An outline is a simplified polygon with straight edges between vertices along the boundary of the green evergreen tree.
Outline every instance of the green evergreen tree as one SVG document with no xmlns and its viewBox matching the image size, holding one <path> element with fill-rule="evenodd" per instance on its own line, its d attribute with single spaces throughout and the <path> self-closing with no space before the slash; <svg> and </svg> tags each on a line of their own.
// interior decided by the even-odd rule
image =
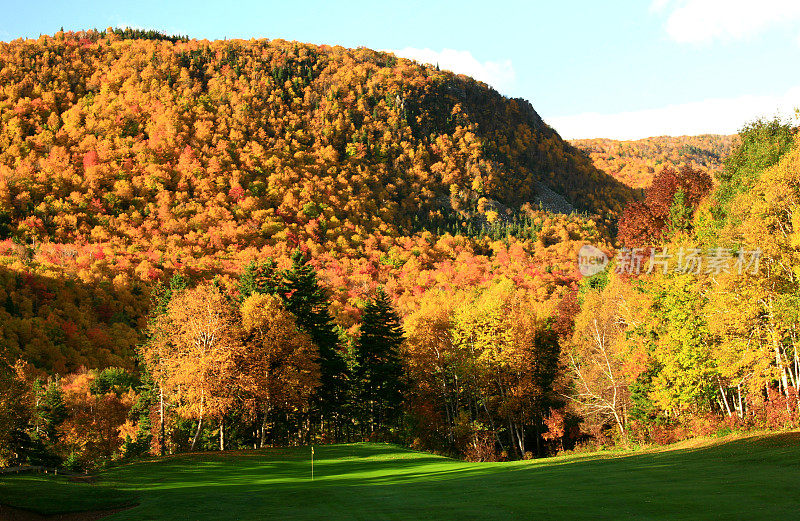
<svg viewBox="0 0 800 521">
<path fill-rule="evenodd" d="M 159 316 L 165 313 L 168 305 L 172 297 L 184 290 L 188 287 L 188 280 L 181 273 L 175 272 L 167 284 L 160 281 L 156 284 L 151 293 L 150 298 L 150 318 L 151 322 L 155 321 Z"/>
<path fill-rule="evenodd" d="M 151 409 L 159 405 L 160 395 L 158 385 L 153 379 L 146 366 L 142 365 L 139 369 L 140 373 L 139 384 L 136 388 L 137 393 L 136 400 L 129 411 L 128 418 L 137 423 L 137 431 L 133 438 L 127 435 L 122 446 L 123 457 L 134 457 L 143 455 L 149 452 L 153 440 L 152 425 L 150 414 Z M 163 438 L 161 431 L 159 429 L 159 450 L 164 455 Z"/>
<path fill-rule="evenodd" d="M 281 280 L 281 274 L 277 270 L 277 264 L 270 258 L 263 262 L 258 262 L 254 261 L 247 265 L 240 276 L 237 286 L 239 294 L 238 300 L 242 302 L 250 296 L 254 294 L 277 294 L 282 287 Z"/>
<path fill-rule="evenodd" d="M 34 382 L 34 390 L 36 397 L 36 401 L 33 438 L 34 447 L 30 458 L 34 464 L 56 465 L 61 462 L 55 454 L 54 447 L 59 437 L 58 428 L 68 416 L 61 387 L 57 379 L 50 381 L 46 386 L 42 386 L 38 380 Z"/>
<path fill-rule="evenodd" d="M 316 272 L 302 253 L 297 251 L 292 256 L 293 266 L 284 273 L 284 284 L 281 290 L 286 308 L 295 315 L 299 327 L 311 336 L 319 351 L 320 384 L 312 401 L 314 412 L 325 428 L 325 424 L 333 427 L 332 435 L 338 438 L 341 434 L 341 414 L 347 395 L 347 382 L 346 363 L 339 351 L 339 337 L 329 310 L 329 303 L 327 294 L 319 284 Z"/>
<path fill-rule="evenodd" d="M 360 337 L 355 347 L 355 379 L 359 388 L 359 398 L 362 405 L 362 421 L 372 432 L 386 428 L 396 427 L 400 416 L 402 402 L 403 384 L 402 379 L 403 371 L 399 350 L 404 338 L 403 328 L 399 317 L 392 307 L 389 298 L 383 290 L 379 289 L 374 299 L 366 306 L 362 321 Z"/>
</svg>

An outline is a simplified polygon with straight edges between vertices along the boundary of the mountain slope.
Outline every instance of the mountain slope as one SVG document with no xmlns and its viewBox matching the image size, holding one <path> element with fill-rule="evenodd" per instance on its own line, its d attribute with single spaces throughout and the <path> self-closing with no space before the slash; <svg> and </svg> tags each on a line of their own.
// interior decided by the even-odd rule
<svg viewBox="0 0 800 521">
<path fill-rule="evenodd" d="M 257 244 L 287 241 L 335 242 L 381 230 L 391 234 L 405 233 L 439 213 L 436 197 L 448 196 L 468 214 L 482 196 L 516 209 L 525 202 L 536 203 L 536 182 L 542 182 L 578 208 L 613 219 L 632 193 L 599 171 L 544 123 L 526 101 L 506 99 L 481 83 L 382 53 L 279 41 L 213 41 L 123 40 L 113 33 L 87 32 L 0 44 L 0 117 L 4 123 L 0 137 L 0 220 L 4 235 L 62 241 L 115 239 L 126 245 L 140 243 L 143 231 L 149 239 L 217 249 L 240 243 Z"/>
<path fill-rule="evenodd" d="M 592 160 L 594 166 L 633 188 L 647 188 L 658 173 L 666 167 L 678 169 L 685 164 L 707 172 L 713 177 L 723 168 L 725 159 L 737 145 L 739 141 L 738 135 L 700 135 L 696 136 L 661 136 L 632 141 L 622 141 L 607 139 L 592 139 L 572 140 L 570 143 L 588 154 Z"/>
<path fill-rule="evenodd" d="M 331 293 L 333 316 L 347 330 L 357 326 L 362 302 L 378 285 L 386 288 L 403 312 L 412 309 L 430 288 L 479 287 L 505 277 L 544 300 L 560 298 L 577 279 L 576 252 L 586 241 L 607 245 L 609 227 L 634 192 L 592 166 L 588 157 L 559 138 L 526 101 L 507 99 L 480 82 L 380 52 L 279 41 L 203 41 L 154 37 L 150 34 L 89 31 L 0 44 L 0 304 L 0 348 L 45 370 L 60 372 L 128 363 L 146 321 L 149 287 L 179 271 L 195 282 L 220 275 L 227 285 L 250 260 L 273 258 L 284 268 L 293 249 L 306 250 Z M 593 215 L 563 215 L 576 209 Z"/>
</svg>

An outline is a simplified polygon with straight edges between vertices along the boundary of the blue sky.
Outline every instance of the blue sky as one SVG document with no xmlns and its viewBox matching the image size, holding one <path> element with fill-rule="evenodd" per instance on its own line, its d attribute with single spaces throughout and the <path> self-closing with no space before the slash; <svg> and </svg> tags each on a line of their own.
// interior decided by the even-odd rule
<svg viewBox="0 0 800 521">
<path fill-rule="evenodd" d="M 0 27 L 0 41 L 50 34 L 57 30 L 115 26 L 154 28 L 198 38 L 276 38 L 387 50 L 482 79 L 506 95 L 525 98 L 565 137 L 635 138 L 665 134 L 730 133 L 758 115 L 793 115 L 793 108 L 800 105 L 800 0 L 669 0 L 558 2 L 473 1 L 335 2 L 330 1 L 280 2 L 143 1 L 131 2 L 15 2 L 4 7 Z"/>
</svg>

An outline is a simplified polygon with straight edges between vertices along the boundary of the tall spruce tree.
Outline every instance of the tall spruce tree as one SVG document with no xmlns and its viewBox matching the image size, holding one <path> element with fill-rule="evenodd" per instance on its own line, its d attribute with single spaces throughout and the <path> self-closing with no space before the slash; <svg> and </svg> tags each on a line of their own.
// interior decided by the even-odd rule
<svg viewBox="0 0 800 521">
<path fill-rule="evenodd" d="M 277 266 L 273 259 L 269 258 L 263 262 L 253 261 L 245 267 L 239 278 L 237 287 L 239 294 L 238 299 L 240 303 L 245 301 L 248 297 L 254 294 L 278 294 L 282 286 L 281 273 L 277 270 Z"/>
<path fill-rule="evenodd" d="M 403 371 L 399 350 L 404 338 L 403 330 L 399 316 L 392 307 L 389 298 L 383 290 L 379 289 L 374 299 L 366 306 L 362 321 L 361 334 L 355 348 L 355 356 L 356 362 L 355 379 L 359 388 L 358 394 L 363 407 L 361 416 L 363 424 L 368 427 L 371 432 L 396 426 L 400 416 L 402 402 L 403 384 L 402 379 Z"/>
<path fill-rule="evenodd" d="M 62 389 L 57 379 L 49 382 L 47 386 L 42 388 L 40 396 L 37 402 L 37 412 L 41 421 L 42 433 L 47 440 L 52 443 L 56 442 L 59 436 L 57 428 L 68 417 Z"/>
<path fill-rule="evenodd" d="M 319 284 L 316 272 L 307 259 L 299 250 L 292 255 L 293 266 L 284 273 L 284 284 L 282 291 L 286 308 L 295 315 L 299 327 L 311 336 L 319 351 L 320 384 L 312 400 L 314 411 L 324 428 L 333 427 L 333 432 L 327 432 L 335 437 L 341 436 L 341 423 L 343 406 L 347 396 L 347 370 L 345 361 L 339 352 L 339 338 L 329 310 L 329 303 L 327 294 Z"/>
</svg>

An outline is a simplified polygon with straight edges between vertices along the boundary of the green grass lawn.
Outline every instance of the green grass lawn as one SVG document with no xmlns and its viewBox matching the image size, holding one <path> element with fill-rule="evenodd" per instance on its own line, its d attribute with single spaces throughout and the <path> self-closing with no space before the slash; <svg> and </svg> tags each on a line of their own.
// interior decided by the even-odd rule
<svg viewBox="0 0 800 521">
<path fill-rule="evenodd" d="M 315 481 L 310 481 L 309 448 L 298 448 L 185 455 L 117 467 L 101 474 L 96 484 L 78 484 L 42 476 L 0 476 L 0 503 L 48 512 L 106 508 L 136 500 L 139 505 L 106 518 L 110 520 L 253 520 L 394 519 L 398 520 L 581 519 L 727 519 L 800 519 L 800 432 L 689 446 L 654 452 L 584 454 L 524 462 L 500 463 L 467 463 L 410 451 L 393 445 L 371 444 L 316 446 Z"/>
</svg>

